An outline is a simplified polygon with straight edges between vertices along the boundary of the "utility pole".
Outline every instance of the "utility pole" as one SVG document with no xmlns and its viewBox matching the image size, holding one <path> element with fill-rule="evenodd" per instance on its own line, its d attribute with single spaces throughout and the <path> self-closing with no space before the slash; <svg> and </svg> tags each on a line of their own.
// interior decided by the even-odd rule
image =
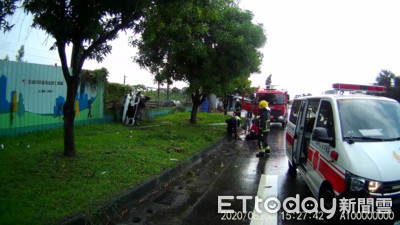
<svg viewBox="0 0 400 225">
<path fill-rule="evenodd" d="M 158 82 L 157 96 L 157 100 L 161 99 L 160 98 L 160 82 Z"/>
<path fill-rule="evenodd" d="M 169 101 L 169 95 L 170 87 L 168 81 L 167 82 L 167 93 L 166 100 Z"/>
<path fill-rule="evenodd" d="M 126 75 L 124 75 L 124 81 L 123 83 L 125 86 L 126 82 Z"/>
</svg>

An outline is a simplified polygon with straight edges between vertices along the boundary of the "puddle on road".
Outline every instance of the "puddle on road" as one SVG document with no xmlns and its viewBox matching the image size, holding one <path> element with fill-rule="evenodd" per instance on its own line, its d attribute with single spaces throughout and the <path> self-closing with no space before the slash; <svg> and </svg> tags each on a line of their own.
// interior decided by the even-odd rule
<svg viewBox="0 0 400 225">
<path fill-rule="evenodd" d="M 165 205 L 170 206 L 174 203 L 176 198 L 180 195 L 184 195 L 181 193 L 175 192 L 167 190 L 161 195 L 152 201 L 155 203 L 161 204 Z"/>
</svg>

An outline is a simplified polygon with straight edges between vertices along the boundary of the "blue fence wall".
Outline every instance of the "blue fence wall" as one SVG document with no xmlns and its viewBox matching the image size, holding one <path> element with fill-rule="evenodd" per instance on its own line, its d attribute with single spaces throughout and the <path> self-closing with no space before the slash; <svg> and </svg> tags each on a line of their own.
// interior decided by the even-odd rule
<svg viewBox="0 0 400 225">
<path fill-rule="evenodd" d="M 29 63 L 0 60 L 0 136 L 5 136 L 16 135 L 29 132 L 48 129 L 59 128 L 63 126 L 63 107 L 66 97 L 67 86 L 62 73 L 62 69 L 56 66 L 42 65 Z M 100 85 L 94 89 L 82 86 L 78 90 L 75 102 L 76 124 L 82 124 L 95 123 L 103 120 L 103 85 Z"/>
</svg>

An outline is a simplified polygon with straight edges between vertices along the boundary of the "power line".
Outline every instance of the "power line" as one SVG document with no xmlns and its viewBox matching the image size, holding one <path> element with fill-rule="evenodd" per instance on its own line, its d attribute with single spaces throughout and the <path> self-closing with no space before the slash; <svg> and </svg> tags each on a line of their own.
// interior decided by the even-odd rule
<svg viewBox="0 0 400 225">
<path fill-rule="evenodd" d="M 41 58 L 54 61 L 60 61 L 60 59 L 58 58 L 51 58 L 44 56 L 42 56 L 34 54 L 29 53 L 25 53 L 25 55 L 38 58 Z M 14 51 L 9 50 L 1 48 L 0 49 L 1 50 L 5 50 L 6 52 L 6 56 L 7 54 L 8 53 L 17 53 Z"/>
<path fill-rule="evenodd" d="M 18 43 L 8 41 L 0 40 L 0 42 L 4 42 L 5 44 L 3 45 L 9 44 L 16 45 L 14 46 L 19 46 L 24 45 L 24 47 L 26 47 L 30 49 L 32 49 L 36 51 L 40 51 L 48 53 L 53 52 L 49 50 L 40 49 L 33 47 L 32 47 L 29 45 Z M 56 55 L 55 51 L 54 52 Z"/>
<path fill-rule="evenodd" d="M 28 53 L 26 53 L 26 55 L 30 55 L 30 56 L 42 58 L 55 61 L 60 61 L 60 59 L 59 58 L 55 59 L 56 58 L 50 58 L 42 56 L 30 54 Z"/>
</svg>

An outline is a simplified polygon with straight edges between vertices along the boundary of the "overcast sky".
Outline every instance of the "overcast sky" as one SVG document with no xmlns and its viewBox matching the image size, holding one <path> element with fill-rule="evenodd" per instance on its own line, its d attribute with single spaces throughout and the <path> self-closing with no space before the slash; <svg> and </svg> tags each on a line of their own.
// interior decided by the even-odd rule
<svg viewBox="0 0 400 225">
<path fill-rule="evenodd" d="M 306 93 L 319 94 L 323 91 L 331 88 L 332 83 L 346 83 L 369 84 L 375 82 L 375 78 L 382 69 L 389 70 L 400 76 L 400 1 L 394 0 L 337 0 L 333 1 L 315 0 L 242 0 L 240 4 L 241 8 L 250 10 L 255 14 L 254 23 L 262 23 L 267 37 L 267 43 L 262 50 L 264 57 L 260 74 L 251 75 L 252 86 L 264 86 L 267 75 L 272 74 L 272 83 L 288 90 L 291 95 Z M 0 34 L 0 58 L 3 59 L 7 54 L 13 61 L 17 51 L 21 45 L 25 45 L 25 60 L 29 62 L 54 65 L 56 63 L 60 65 L 57 53 L 47 51 L 54 41 L 43 32 L 29 27 L 32 18 L 21 12 L 17 12 L 11 19 L 18 24 L 10 33 Z M 155 87 L 152 75 L 132 61 L 132 57 L 136 54 L 136 50 L 128 45 L 128 38 L 131 34 L 120 33 L 120 38 L 112 43 L 113 49 L 112 54 L 107 56 L 106 60 L 100 64 L 94 61 L 86 61 L 84 68 L 91 69 L 106 67 L 110 73 L 109 81 L 122 83 L 125 75 L 127 84 L 142 84 Z M 175 86 L 184 87 L 184 83 L 179 83 Z"/>
</svg>

